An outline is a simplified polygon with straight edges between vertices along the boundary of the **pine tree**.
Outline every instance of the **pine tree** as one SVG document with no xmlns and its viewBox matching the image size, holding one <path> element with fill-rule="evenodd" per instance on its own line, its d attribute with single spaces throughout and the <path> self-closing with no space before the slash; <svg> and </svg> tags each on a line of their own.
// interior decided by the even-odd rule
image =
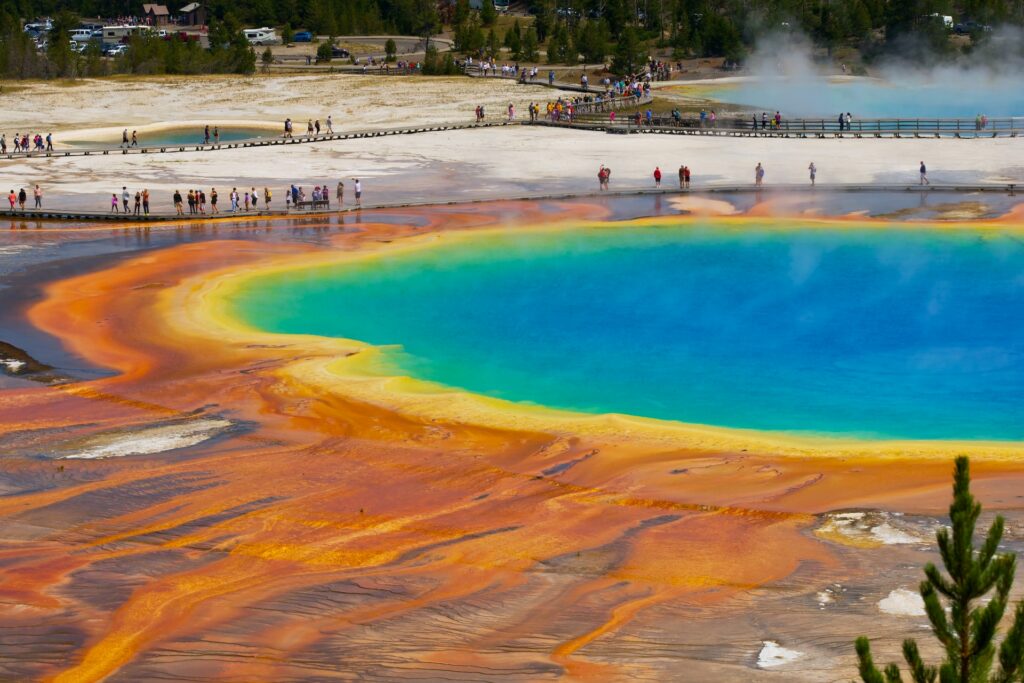
<svg viewBox="0 0 1024 683">
<path fill-rule="evenodd" d="M 1004 526 L 1001 515 L 995 518 L 980 549 L 974 547 L 974 533 L 981 508 L 970 492 L 969 460 L 962 455 L 955 460 L 953 501 L 950 507 L 951 529 L 941 528 L 936 535 L 941 556 L 948 578 L 931 562 L 924 569 L 926 578 L 919 586 L 933 633 L 945 648 L 946 658 L 939 667 L 925 665 L 914 640 L 908 639 L 903 642 L 903 653 L 914 683 L 1011 683 L 1021 680 L 1024 669 L 1024 600 L 1016 606 L 1012 625 L 997 650 L 994 639 L 1006 608 L 1015 572 L 1016 558 L 1013 553 L 997 553 Z M 860 676 L 864 683 L 902 683 L 899 667 L 891 663 L 881 672 L 874 664 L 868 639 L 862 636 L 856 640 Z M 974 605 L 994 589 L 995 593 L 987 604 Z M 998 657 L 999 668 L 995 675 L 990 671 Z M 943 598 L 949 607 L 948 617 L 942 603 Z"/>
<path fill-rule="evenodd" d="M 484 0 L 482 6 L 480 13 L 481 21 L 483 25 L 488 27 L 493 25 L 497 18 L 497 14 L 492 0 Z"/>
<path fill-rule="evenodd" d="M 521 51 L 521 60 L 528 62 L 535 62 L 538 58 L 538 41 L 536 32 L 532 26 L 525 33 L 522 40 Z"/>
</svg>

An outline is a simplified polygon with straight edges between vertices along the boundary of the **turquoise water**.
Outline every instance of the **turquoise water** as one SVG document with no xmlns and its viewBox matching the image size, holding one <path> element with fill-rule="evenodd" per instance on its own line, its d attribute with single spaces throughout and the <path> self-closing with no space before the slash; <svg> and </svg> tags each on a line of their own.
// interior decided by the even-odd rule
<svg viewBox="0 0 1024 683">
<path fill-rule="evenodd" d="M 391 358 L 404 373 L 486 395 L 593 413 L 615 412 L 720 426 L 875 437 L 1024 440 L 1024 245 L 1016 236 L 900 229 L 791 229 L 668 226 L 602 228 L 480 236 L 411 253 L 386 255 L 364 264 L 318 268 L 251 281 L 233 303 L 240 318 L 269 331 L 355 338 L 379 345 L 400 345 Z"/>
<path fill-rule="evenodd" d="M 199 144 L 203 142 L 204 136 L 204 131 L 203 127 L 193 128 L 174 129 L 150 133 L 142 132 L 138 133 L 138 140 L 139 146 L 162 146 Z M 272 137 L 275 132 L 262 128 L 220 128 L 220 143 L 259 137 Z M 90 146 L 98 143 L 116 145 L 122 142 L 119 134 L 111 139 L 98 141 L 74 141 L 69 143 L 80 146 Z M 211 127 L 211 144 L 213 141 L 213 127 Z"/>
<path fill-rule="evenodd" d="M 948 78 L 938 77 L 914 81 L 897 79 L 889 81 L 863 80 L 852 82 L 836 82 L 811 78 L 789 79 L 762 79 L 712 91 L 711 96 L 723 102 L 748 106 L 773 112 L 779 110 L 788 117 L 816 117 L 835 118 L 839 112 L 851 112 L 856 118 L 964 118 L 973 120 L 977 114 L 984 114 L 990 118 L 1024 116 L 1024 83 L 1019 79 L 991 79 L 984 76 L 968 77 L 956 71 Z"/>
</svg>

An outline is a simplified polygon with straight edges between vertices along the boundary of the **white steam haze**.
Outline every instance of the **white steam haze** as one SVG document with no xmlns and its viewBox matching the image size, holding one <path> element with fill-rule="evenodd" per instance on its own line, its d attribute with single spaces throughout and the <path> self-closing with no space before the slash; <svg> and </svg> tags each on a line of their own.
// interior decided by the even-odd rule
<svg viewBox="0 0 1024 683">
<path fill-rule="evenodd" d="M 1024 116 L 1024 32 L 1015 27 L 1003 27 L 996 30 L 980 48 L 953 60 L 918 59 L 896 56 L 887 58 L 872 65 L 872 77 L 842 77 L 834 63 L 822 64 L 814 60 L 812 42 L 798 33 L 769 33 L 762 36 L 747 61 L 750 77 L 735 87 L 723 88 L 713 96 L 724 101 L 772 112 L 779 110 L 787 117 L 835 117 L 841 112 L 850 112 L 858 118 L 973 118 L 979 113 L 991 117 Z"/>
</svg>

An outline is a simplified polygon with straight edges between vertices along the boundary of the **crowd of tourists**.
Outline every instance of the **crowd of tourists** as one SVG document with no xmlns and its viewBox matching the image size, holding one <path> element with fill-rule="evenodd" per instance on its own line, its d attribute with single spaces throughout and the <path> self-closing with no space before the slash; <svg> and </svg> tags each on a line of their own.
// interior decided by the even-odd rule
<svg viewBox="0 0 1024 683">
<path fill-rule="evenodd" d="M 52 133 L 48 133 L 44 136 L 40 133 L 15 133 L 11 139 L 11 147 L 13 153 L 21 153 L 51 151 L 53 150 L 53 142 Z M 8 150 L 8 143 L 6 134 L 0 134 L 0 154 L 7 154 Z"/>
<path fill-rule="evenodd" d="M 183 193 L 176 189 L 171 197 L 175 215 L 217 215 L 222 213 L 219 206 L 220 194 L 216 188 L 211 188 L 208 194 L 204 189 L 190 189 Z M 248 190 L 232 187 L 227 197 L 230 214 L 271 211 L 273 207 L 273 193 L 268 186 L 259 191 L 254 186 Z M 322 185 L 316 185 L 308 195 L 304 187 L 293 184 L 284 190 L 286 210 L 307 208 L 314 209 L 330 209 L 332 190 L 328 183 Z M 145 188 L 132 192 L 124 185 L 121 191 L 110 195 L 109 213 L 150 215 L 150 191 Z M 20 193 L 11 192 L 9 198 L 12 211 L 17 206 L 24 210 L 27 196 L 23 188 Z M 344 205 L 344 181 L 338 181 L 333 190 L 335 199 L 339 208 Z M 362 192 L 362 181 L 353 178 L 353 194 L 356 207 L 361 206 Z M 41 208 L 42 192 L 37 184 L 35 191 L 36 208 Z"/>
<path fill-rule="evenodd" d="M 311 137 L 318 136 L 322 134 L 329 135 L 334 134 L 333 127 L 333 120 L 332 115 L 328 115 L 322 126 L 319 119 L 307 119 L 306 136 Z M 294 123 L 290 118 L 286 118 L 284 122 L 283 138 L 294 138 Z"/>
</svg>

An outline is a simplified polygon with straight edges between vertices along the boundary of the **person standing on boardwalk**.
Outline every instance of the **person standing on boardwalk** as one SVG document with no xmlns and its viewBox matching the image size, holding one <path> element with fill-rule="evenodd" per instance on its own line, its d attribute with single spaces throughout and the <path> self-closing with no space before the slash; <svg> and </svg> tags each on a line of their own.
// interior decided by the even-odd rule
<svg viewBox="0 0 1024 683">
<path fill-rule="evenodd" d="M 11 189 L 8 196 L 8 200 L 10 205 L 10 210 L 14 210 L 17 199 L 17 196 L 13 190 Z"/>
<path fill-rule="evenodd" d="M 137 216 L 140 212 L 141 206 L 141 192 L 137 190 L 134 196 L 134 207 L 133 214 Z"/>
<path fill-rule="evenodd" d="M 688 189 L 690 188 L 691 172 L 688 166 L 684 166 L 683 169 L 685 188 Z"/>
<path fill-rule="evenodd" d="M 343 206 L 344 190 L 344 185 L 343 181 L 339 180 L 337 184 L 336 191 L 336 196 L 338 203 L 339 208 Z"/>
<path fill-rule="evenodd" d="M 685 185 L 685 165 L 680 165 L 678 172 L 679 185 L 679 189 L 684 189 Z"/>
<path fill-rule="evenodd" d="M 122 205 L 124 213 L 129 213 L 129 203 L 131 196 L 125 185 L 122 189 Z"/>
<path fill-rule="evenodd" d="M 204 145 L 209 144 L 210 140 L 210 128 L 208 124 L 206 124 L 204 130 Z"/>
<path fill-rule="evenodd" d="M 148 189 L 144 188 L 142 192 L 142 203 L 143 211 L 144 215 L 149 215 L 149 205 L 150 195 Z"/>
<path fill-rule="evenodd" d="M 48 133 L 46 137 L 46 151 L 53 151 L 52 138 L 52 133 Z"/>
<path fill-rule="evenodd" d="M 231 209 L 231 213 L 237 212 L 237 202 L 238 204 L 236 188 L 233 188 L 229 194 L 229 198 Z"/>
<path fill-rule="evenodd" d="M 194 190 L 189 189 L 187 193 L 187 197 L 188 211 L 190 215 L 195 214 L 196 212 L 196 200 Z"/>
<path fill-rule="evenodd" d="M 131 138 L 131 147 L 137 147 L 138 145 L 137 135 L 137 131 L 133 130 Z"/>
<path fill-rule="evenodd" d="M 655 188 L 661 188 L 662 173 L 660 167 L 656 167 L 653 173 L 653 177 L 655 182 Z"/>
<path fill-rule="evenodd" d="M 173 197 L 173 201 L 175 209 L 177 215 L 183 215 L 182 202 L 182 197 L 179 191 L 175 190 Z"/>
<path fill-rule="evenodd" d="M 214 144 L 219 144 L 219 127 L 215 125 L 213 134 L 214 136 Z"/>
<path fill-rule="evenodd" d="M 199 210 L 200 214 L 205 215 L 205 210 L 207 201 L 207 197 L 204 190 L 197 190 L 197 194 Z"/>
<path fill-rule="evenodd" d="M 355 202 L 357 207 L 361 207 L 362 186 L 361 182 L 358 178 L 354 178 L 354 188 Z"/>
<path fill-rule="evenodd" d="M 215 188 L 211 188 L 210 202 L 211 204 L 211 214 L 218 214 L 219 210 L 217 207 L 218 198 L 218 194 Z"/>
<path fill-rule="evenodd" d="M 931 185 L 927 177 L 927 171 L 925 163 L 921 160 L 919 169 L 920 179 L 920 185 Z"/>
<path fill-rule="evenodd" d="M 126 149 L 129 145 L 129 141 L 127 128 L 123 130 L 122 137 L 122 146 Z"/>
<path fill-rule="evenodd" d="M 326 130 L 329 135 L 334 133 L 333 129 L 333 125 L 332 116 L 328 115 L 326 122 Z"/>
<path fill-rule="evenodd" d="M 759 161 L 755 169 L 755 185 L 760 186 L 763 184 L 763 180 L 765 172 L 762 165 Z"/>
<path fill-rule="evenodd" d="M 265 186 L 264 191 L 264 202 L 266 211 L 271 211 L 272 194 L 268 187 Z"/>
<path fill-rule="evenodd" d="M 258 196 L 257 192 L 254 187 L 251 187 L 250 193 L 250 197 L 252 205 L 253 210 L 257 210 Z"/>
<path fill-rule="evenodd" d="M 111 206 L 110 213 L 118 213 L 118 203 L 117 194 L 113 192 L 111 200 Z"/>
<path fill-rule="evenodd" d="M 20 188 L 18 195 L 18 200 L 20 209 L 23 210 L 25 209 L 25 204 L 27 200 L 27 194 L 24 188 Z"/>
<path fill-rule="evenodd" d="M 250 209 L 250 192 L 245 190 L 244 195 L 244 209 L 247 213 Z"/>
<path fill-rule="evenodd" d="M 321 129 L 319 118 L 318 120 L 316 120 L 314 124 L 315 130 L 315 134 L 319 136 Z"/>
<path fill-rule="evenodd" d="M 39 185 L 37 183 L 34 188 L 34 208 L 38 209 L 42 209 L 42 201 L 43 193 Z"/>
<path fill-rule="evenodd" d="M 7 154 L 7 143 L 5 134 L 0 134 L 0 154 Z"/>
<path fill-rule="evenodd" d="M 814 186 L 816 178 L 816 166 L 814 162 L 810 162 L 808 169 L 811 185 Z"/>
<path fill-rule="evenodd" d="M 845 118 L 843 114 L 844 113 L 840 113 L 838 117 L 839 130 L 841 133 L 844 129 L 845 125 Z"/>
</svg>

